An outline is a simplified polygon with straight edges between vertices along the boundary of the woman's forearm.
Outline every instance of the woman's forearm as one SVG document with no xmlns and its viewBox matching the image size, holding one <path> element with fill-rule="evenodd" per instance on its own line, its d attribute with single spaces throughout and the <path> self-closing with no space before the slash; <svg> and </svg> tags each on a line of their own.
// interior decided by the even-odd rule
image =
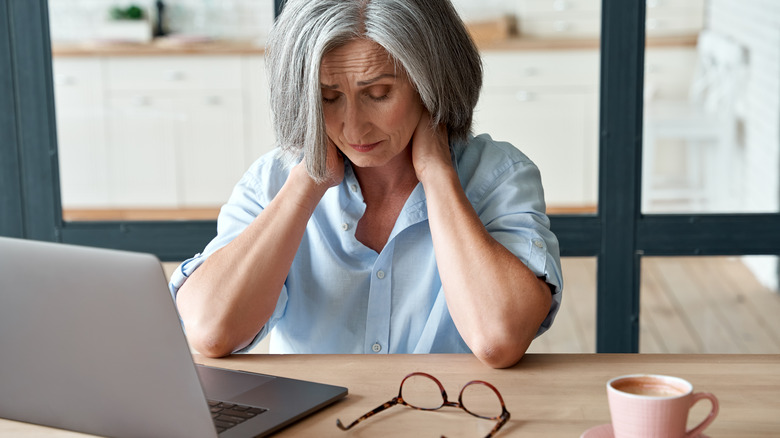
<svg viewBox="0 0 780 438">
<path fill-rule="evenodd" d="M 328 187 L 316 184 L 310 179 L 300 164 L 292 170 L 289 178 L 278 194 L 242 233 L 227 245 L 213 254 L 191 275 L 178 292 L 177 305 L 190 341 L 197 350 L 205 355 L 217 357 L 226 355 L 249 344 L 273 313 L 281 290 L 303 236 L 308 220 Z"/>
<path fill-rule="evenodd" d="M 550 309 L 551 294 L 548 286 L 512 253 L 490 236 L 462 190 L 457 175 L 451 166 L 429 167 L 423 181 L 428 205 L 429 220 L 438 267 L 450 313 L 461 335 L 480 360 L 493 367 L 511 366 L 522 357 Z"/>
</svg>

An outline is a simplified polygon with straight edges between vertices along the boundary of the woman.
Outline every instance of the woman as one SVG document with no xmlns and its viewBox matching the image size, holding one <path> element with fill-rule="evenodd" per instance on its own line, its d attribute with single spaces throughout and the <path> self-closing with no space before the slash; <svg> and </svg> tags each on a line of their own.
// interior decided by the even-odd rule
<svg viewBox="0 0 780 438">
<path fill-rule="evenodd" d="M 279 149 L 260 158 L 246 173 L 219 214 L 217 236 L 202 253 L 182 264 L 170 284 L 192 346 L 205 355 L 216 357 L 247 350 L 271 331 L 271 353 L 401 353 L 471 352 L 491 367 L 509 367 L 520 359 L 534 337 L 549 328 L 560 304 L 562 283 L 557 240 L 549 230 L 539 172 L 530 160 L 510 145 L 469 134 L 482 79 L 479 55 L 449 0 L 290 0 L 269 37 L 267 58 L 273 114 Z"/>
</svg>

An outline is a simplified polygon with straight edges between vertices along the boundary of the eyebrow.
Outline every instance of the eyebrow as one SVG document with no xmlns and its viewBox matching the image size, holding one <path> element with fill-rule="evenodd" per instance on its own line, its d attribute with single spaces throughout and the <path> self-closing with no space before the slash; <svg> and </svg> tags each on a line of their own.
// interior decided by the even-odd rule
<svg viewBox="0 0 780 438">
<path fill-rule="evenodd" d="M 356 85 L 361 86 L 369 85 L 382 79 L 387 78 L 396 78 L 395 74 L 386 73 L 370 79 L 362 81 L 358 81 Z M 339 89 L 339 84 L 330 85 L 321 83 L 321 88 L 332 89 Z"/>
</svg>

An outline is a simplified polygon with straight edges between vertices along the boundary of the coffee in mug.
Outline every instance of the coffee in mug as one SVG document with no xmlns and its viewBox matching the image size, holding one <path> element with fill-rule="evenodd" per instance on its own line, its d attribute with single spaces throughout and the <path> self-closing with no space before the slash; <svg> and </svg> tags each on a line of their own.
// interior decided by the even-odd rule
<svg viewBox="0 0 780 438">
<path fill-rule="evenodd" d="M 644 374 L 622 376 L 612 379 L 607 384 L 607 391 L 614 436 L 618 438 L 678 438 L 697 437 L 715 419 L 719 408 L 717 399 L 713 394 L 700 392 L 694 394 L 692 385 L 684 379 L 668 376 Z M 689 409 L 701 399 L 709 399 L 713 407 L 708 416 L 698 425 L 690 430 L 686 430 Z"/>
</svg>

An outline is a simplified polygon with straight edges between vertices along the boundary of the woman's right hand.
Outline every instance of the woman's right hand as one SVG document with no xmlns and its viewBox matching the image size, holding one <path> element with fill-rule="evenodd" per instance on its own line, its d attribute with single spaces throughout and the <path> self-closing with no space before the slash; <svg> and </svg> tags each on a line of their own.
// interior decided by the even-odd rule
<svg viewBox="0 0 780 438">
<path fill-rule="evenodd" d="M 324 183 L 329 187 L 333 187 L 339 185 L 342 181 L 344 177 L 344 157 L 340 150 L 336 146 L 334 142 L 328 138 L 328 145 L 326 165 L 327 169 L 327 177 Z"/>
<path fill-rule="evenodd" d="M 293 168 L 293 172 L 305 175 L 308 180 L 323 191 L 323 192 L 329 188 L 339 185 L 343 179 L 344 175 L 344 159 L 342 154 L 331 140 L 328 139 L 326 166 L 327 176 L 323 181 L 317 182 L 309 175 L 306 169 L 306 157 L 297 165 Z"/>
</svg>

